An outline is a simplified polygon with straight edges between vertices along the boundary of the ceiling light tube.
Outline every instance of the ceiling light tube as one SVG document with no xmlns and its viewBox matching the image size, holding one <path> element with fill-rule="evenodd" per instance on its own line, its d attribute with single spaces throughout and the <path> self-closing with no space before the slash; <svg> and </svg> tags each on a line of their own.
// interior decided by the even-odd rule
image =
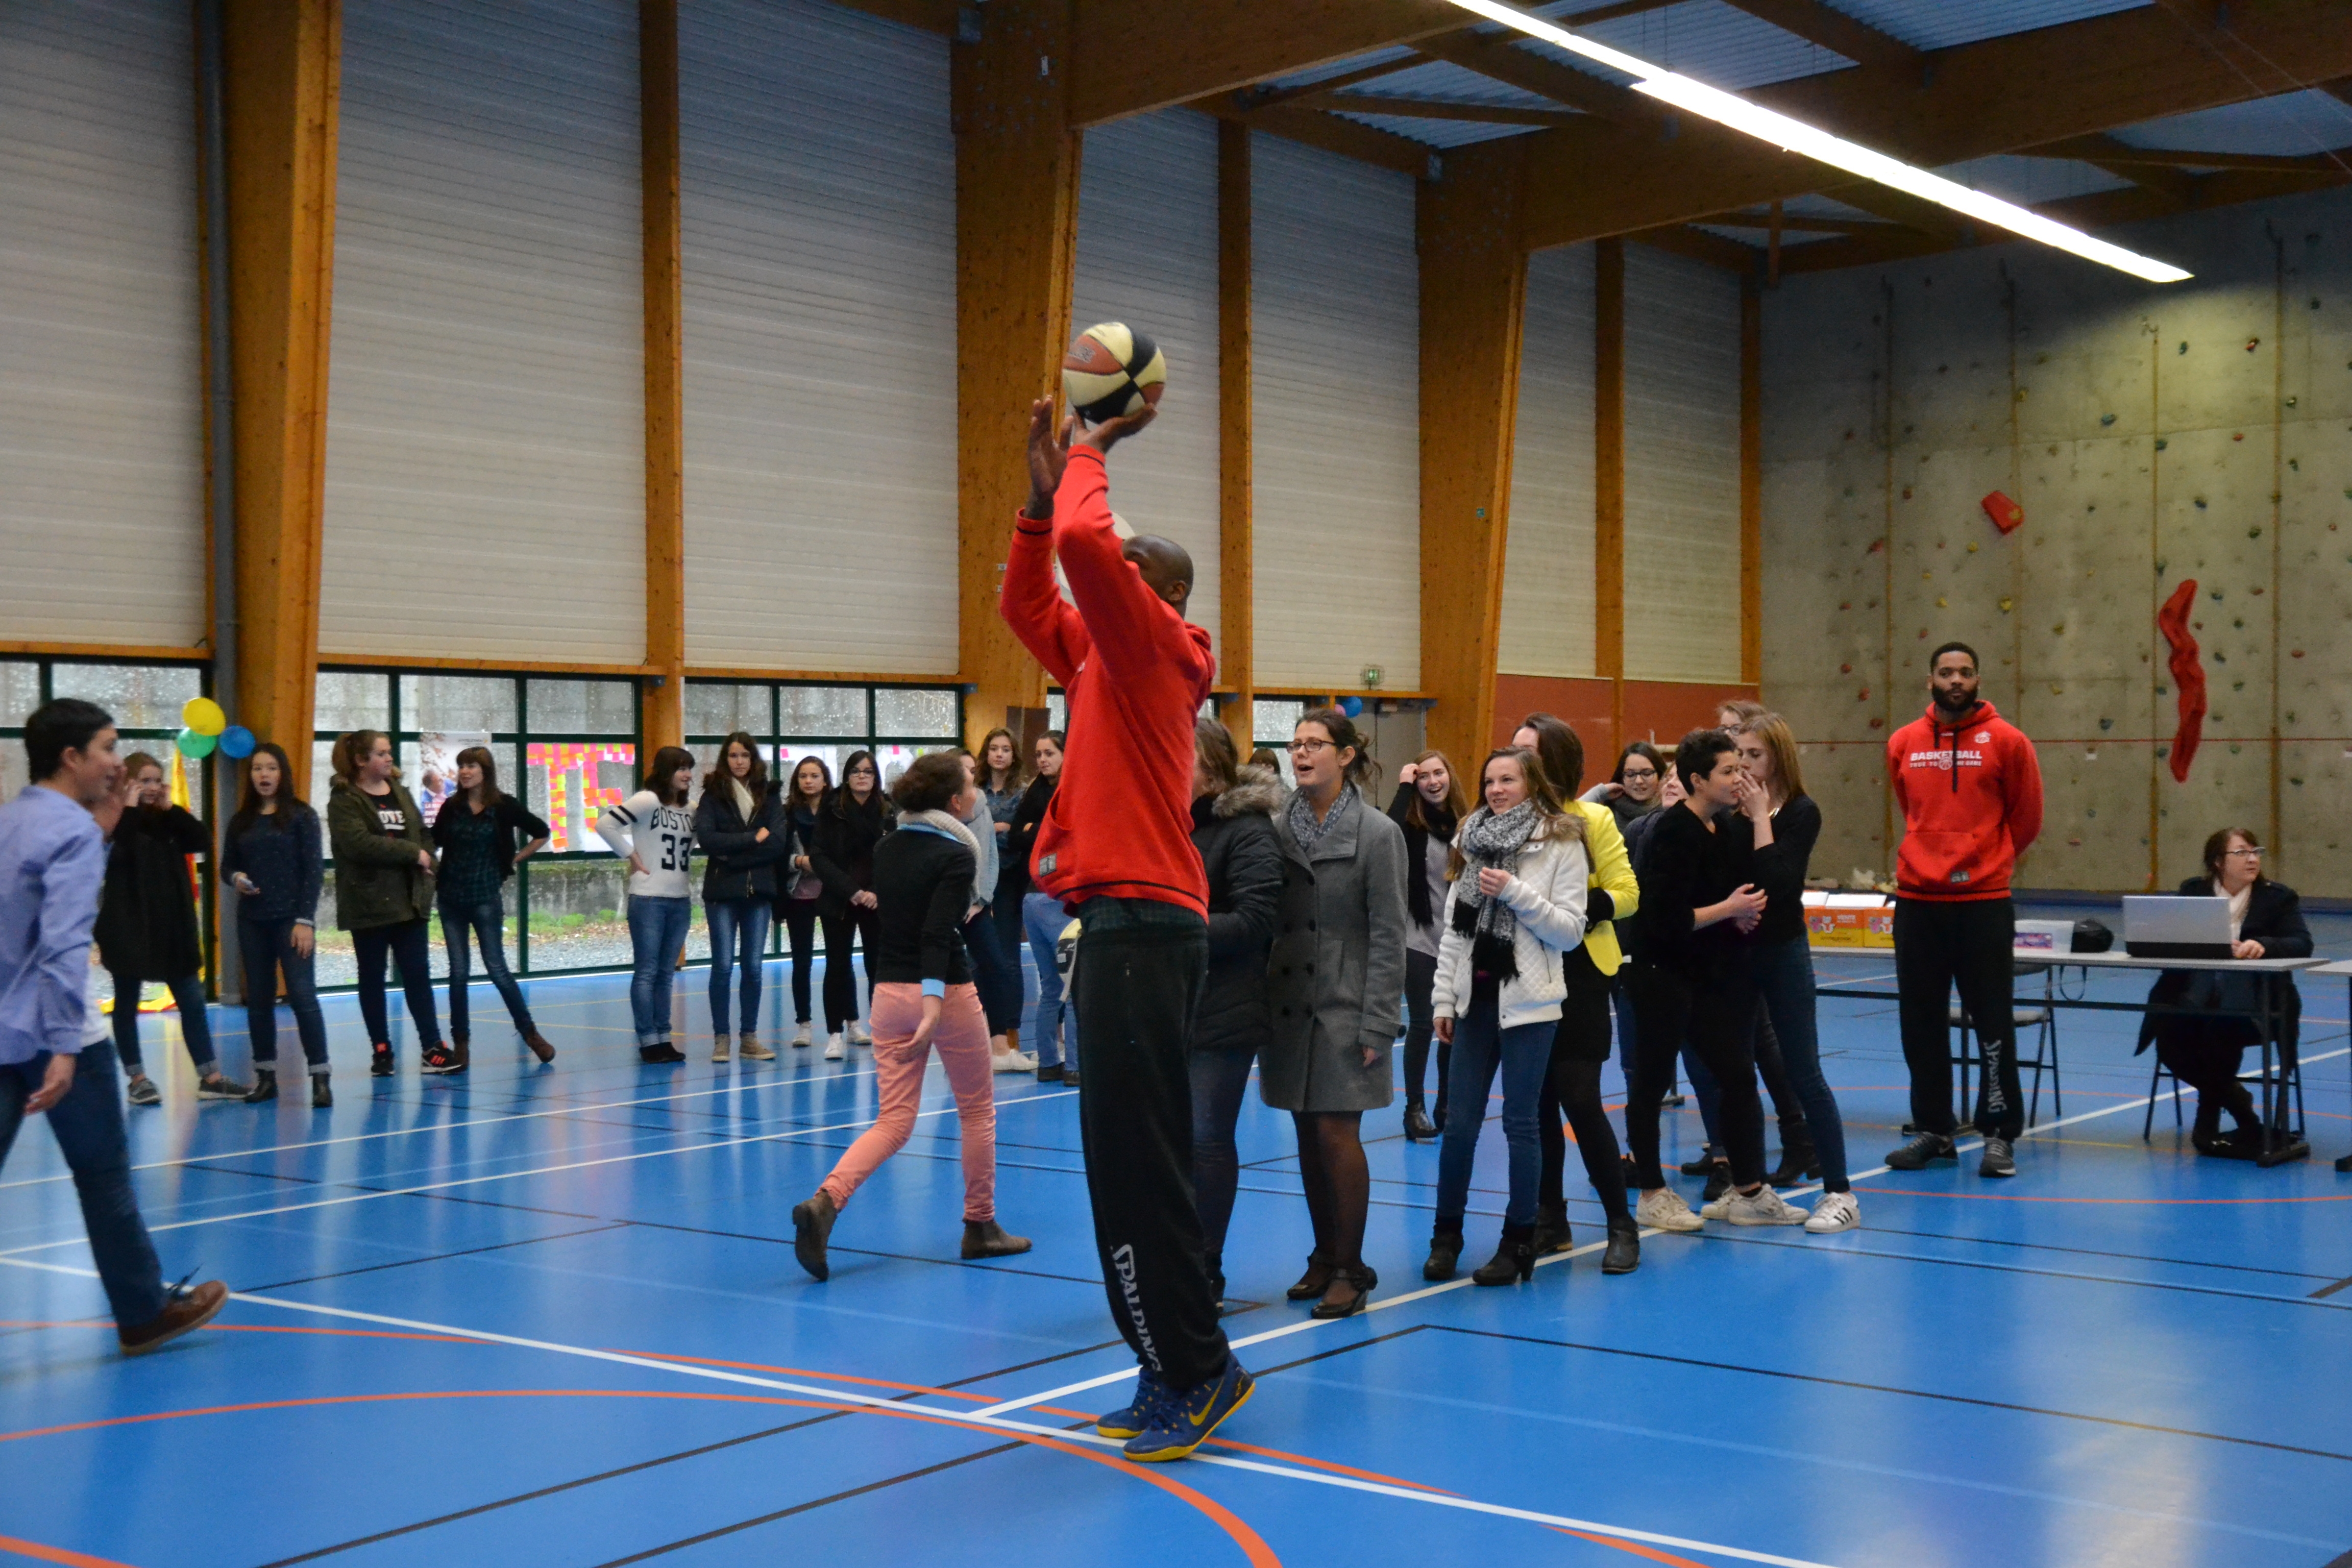
<svg viewBox="0 0 2352 1568">
<path fill-rule="evenodd" d="M 1633 89 L 1664 103 L 1798 154 L 1956 211 L 1965 216 L 2153 282 L 2178 282 L 2194 276 L 2186 270 L 2095 237 L 2012 203 L 1970 188 L 1590 39 L 1497 0 L 1450 0 L 1454 5 L 1636 79 Z"/>
</svg>

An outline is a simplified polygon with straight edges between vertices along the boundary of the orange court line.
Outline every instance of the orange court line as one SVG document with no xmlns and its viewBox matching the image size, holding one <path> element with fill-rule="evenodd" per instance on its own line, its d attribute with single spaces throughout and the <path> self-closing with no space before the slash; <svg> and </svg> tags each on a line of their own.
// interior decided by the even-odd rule
<svg viewBox="0 0 2352 1568">
<path fill-rule="evenodd" d="M 10 1536 L 0 1535 L 0 1551 L 43 1562 L 65 1565 L 68 1568 L 128 1568 L 128 1565 L 111 1560 L 48 1546 Z"/>
<path fill-rule="evenodd" d="M 1887 1195 L 1961 1200 L 2053 1204 L 2137 1205 L 2221 1205 L 2336 1203 L 2352 1202 L 2352 1194 L 2245 1198 L 2128 1198 L 2077 1197 L 1923 1191 L 1856 1185 L 1853 1190 Z"/>
<path fill-rule="evenodd" d="M 1617 1539 L 1552 1525 L 1554 1531 L 1622 1551 L 1677 1568 L 1707 1568 L 1705 1564 L 1667 1552 L 1644 1543 Z"/>
</svg>

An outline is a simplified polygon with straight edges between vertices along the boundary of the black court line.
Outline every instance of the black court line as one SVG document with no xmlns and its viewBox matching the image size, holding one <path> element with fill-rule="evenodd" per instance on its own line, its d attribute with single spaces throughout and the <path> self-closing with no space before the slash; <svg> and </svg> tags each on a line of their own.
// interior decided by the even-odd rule
<svg viewBox="0 0 2352 1568">
<path fill-rule="evenodd" d="M 2352 1287 L 2352 1276 L 2334 1282 L 2312 1293 L 2308 1299 L 2318 1300 L 2329 1297 Z"/>
<path fill-rule="evenodd" d="M 2352 1454 L 2009 1402 L 1675 1355 L 1437 1323 L 1423 1325 L 1434 1332 L 1462 1334 L 1748 1375 L 2000 1410 L 2252 1447 L 2352 1463 Z"/>
<path fill-rule="evenodd" d="M 1968 1269 L 1980 1269 L 2159 1291 L 2199 1294 L 2273 1304 L 2301 1306 L 2315 1305 L 2311 1299 L 2172 1282 L 2136 1279 L 1979 1260 L 1947 1258 L 1854 1246 L 1841 1246 L 1831 1247 L 1798 1247 L 1793 1249 L 1817 1257 L 1871 1258 Z M 1698 1238 L 1712 1243 L 1776 1247 L 1790 1246 L 1746 1237 L 1706 1233 Z M 2322 1310 L 2352 1310 L 2352 1302 L 2340 1307 L 2330 1305 Z"/>
<path fill-rule="evenodd" d="M 258 1285 L 246 1285 L 238 1288 L 247 1292 L 275 1290 L 316 1282 L 405 1268 L 588 1235 L 592 1235 L 625 1227 L 625 1222 L 617 1222 L 548 1236 L 524 1238 L 376 1264 Z"/>
</svg>

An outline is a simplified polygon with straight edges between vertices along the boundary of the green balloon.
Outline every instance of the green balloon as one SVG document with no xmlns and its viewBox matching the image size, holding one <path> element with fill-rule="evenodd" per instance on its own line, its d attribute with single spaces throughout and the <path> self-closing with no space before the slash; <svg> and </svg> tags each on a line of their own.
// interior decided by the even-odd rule
<svg viewBox="0 0 2352 1568">
<path fill-rule="evenodd" d="M 191 759 L 200 759 L 208 755 L 215 750 L 218 742 L 217 736 L 200 733 L 191 729 L 183 729 L 175 738 L 176 748 L 183 755 Z"/>
</svg>

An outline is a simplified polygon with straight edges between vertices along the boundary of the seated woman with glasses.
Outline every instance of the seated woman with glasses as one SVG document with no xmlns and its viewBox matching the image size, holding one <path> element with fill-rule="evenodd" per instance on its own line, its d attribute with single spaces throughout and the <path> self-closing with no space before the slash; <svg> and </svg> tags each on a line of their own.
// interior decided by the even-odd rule
<svg viewBox="0 0 2352 1568">
<path fill-rule="evenodd" d="M 2237 1077 L 2245 1047 L 2261 1043 L 2263 1032 L 2263 981 L 2252 974 L 2167 969 L 2152 985 L 2147 1003 L 2166 1009 L 2145 1016 L 2136 1053 L 2154 1043 L 2163 1066 L 2199 1092 L 2192 1142 L 2200 1154 L 2251 1160 L 2259 1150 L 2263 1131 L 2252 1095 Z M 2233 956 L 2239 959 L 2304 957 L 2313 953 L 2313 941 L 2294 889 L 2262 877 L 2263 847 L 2252 829 L 2231 826 L 2213 833 L 2203 848 L 2204 875 L 2183 880 L 2179 895 L 2221 897 L 2230 901 Z M 2281 975 L 2285 994 L 2277 1038 L 2283 1072 L 2293 1068 L 2298 1057 L 2300 998 L 2292 980 Z M 2220 1115 L 2226 1108 L 2233 1121 L 2231 1134 L 2220 1133 Z"/>
</svg>

